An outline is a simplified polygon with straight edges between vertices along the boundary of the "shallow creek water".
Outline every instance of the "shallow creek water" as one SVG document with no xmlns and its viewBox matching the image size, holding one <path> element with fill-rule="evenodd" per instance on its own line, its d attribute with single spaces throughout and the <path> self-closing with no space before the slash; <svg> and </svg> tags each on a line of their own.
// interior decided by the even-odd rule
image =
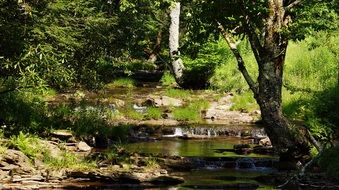
<svg viewBox="0 0 339 190">
<path fill-rule="evenodd" d="M 276 162 L 278 158 L 272 155 L 251 154 L 243 155 L 227 150 L 231 150 L 235 144 L 244 144 L 249 143 L 248 139 L 244 140 L 241 136 L 241 131 L 239 131 L 239 135 L 235 136 L 219 135 L 219 133 L 207 130 L 206 127 L 203 129 L 196 128 L 195 134 L 199 138 L 184 139 L 180 138 L 185 134 L 182 134 L 193 130 L 185 130 L 181 128 L 173 128 L 173 134 L 161 134 L 162 138 L 157 137 L 156 140 L 131 143 L 125 145 L 126 149 L 132 152 L 136 152 L 154 155 L 161 155 L 178 156 L 188 158 L 194 164 L 195 168 L 189 171 L 171 173 L 170 175 L 179 176 L 185 178 L 185 183 L 174 187 L 161 188 L 164 189 L 274 189 L 273 186 L 262 184 L 254 179 L 257 177 L 266 175 L 277 171 L 273 167 L 273 162 Z M 259 128 L 253 127 L 253 132 Z"/>
</svg>

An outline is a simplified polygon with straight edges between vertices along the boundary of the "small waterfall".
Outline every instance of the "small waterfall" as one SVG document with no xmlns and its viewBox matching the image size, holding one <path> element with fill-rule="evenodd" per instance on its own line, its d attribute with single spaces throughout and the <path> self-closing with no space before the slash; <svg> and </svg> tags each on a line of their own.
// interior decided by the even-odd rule
<svg viewBox="0 0 339 190">
<path fill-rule="evenodd" d="M 174 134 L 170 135 L 162 135 L 162 137 L 182 137 L 184 135 L 183 130 L 182 128 L 176 127 L 174 131 Z"/>
<path fill-rule="evenodd" d="M 258 143 L 257 141 L 267 136 L 264 130 L 265 129 L 260 128 L 244 129 L 238 129 L 230 128 L 223 126 L 219 127 L 201 126 L 179 126 L 177 127 L 173 127 L 171 131 L 172 131 L 172 134 L 167 131 L 165 135 L 161 135 L 164 137 L 175 137 L 196 138 L 208 138 L 225 137 L 232 136 L 241 138 L 243 135 L 248 136 L 254 138 L 255 142 Z"/>
<path fill-rule="evenodd" d="M 179 127 L 175 128 L 174 135 L 175 136 L 183 136 L 183 133 L 182 128 L 177 128 Z"/>
<path fill-rule="evenodd" d="M 256 167 L 253 159 L 251 158 L 240 158 L 236 160 L 236 169 L 256 169 Z"/>
</svg>

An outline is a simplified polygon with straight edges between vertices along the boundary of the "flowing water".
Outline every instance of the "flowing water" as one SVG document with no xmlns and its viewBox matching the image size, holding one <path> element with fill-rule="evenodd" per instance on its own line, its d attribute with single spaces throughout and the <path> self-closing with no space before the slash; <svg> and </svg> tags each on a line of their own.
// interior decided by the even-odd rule
<svg viewBox="0 0 339 190">
<path fill-rule="evenodd" d="M 257 176 L 263 176 L 277 171 L 272 167 L 278 158 L 272 155 L 266 155 L 250 153 L 251 154 L 237 154 L 233 151 L 227 151 L 233 149 L 234 144 L 243 144 L 254 143 L 252 138 L 247 139 L 241 138 L 246 134 L 252 137 L 261 137 L 265 135 L 262 129 L 254 126 L 246 127 L 237 127 L 233 128 L 228 126 L 186 126 L 182 127 L 176 127 L 164 130 L 160 133 L 155 134 L 156 140 L 130 143 L 125 145 L 125 148 L 130 151 L 153 155 L 163 155 L 184 157 L 190 161 L 194 169 L 182 172 L 171 173 L 171 175 L 179 176 L 185 178 L 185 183 L 168 189 L 275 189 L 271 186 L 262 184 L 255 180 Z"/>
</svg>

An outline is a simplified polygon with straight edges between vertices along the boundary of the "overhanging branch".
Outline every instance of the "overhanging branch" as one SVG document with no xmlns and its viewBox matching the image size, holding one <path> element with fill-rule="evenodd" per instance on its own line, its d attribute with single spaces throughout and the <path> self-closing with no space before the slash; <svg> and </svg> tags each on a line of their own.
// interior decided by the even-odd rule
<svg viewBox="0 0 339 190">
<path fill-rule="evenodd" d="M 288 11 L 294 7 L 300 4 L 301 2 L 302 4 L 302 0 L 296 0 L 294 1 L 285 7 L 285 11 Z"/>
<path fill-rule="evenodd" d="M 237 60 L 239 72 L 240 71 L 244 77 L 250 88 L 253 92 L 255 97 L 259 96 L 258 95 L 258 86 L 253 80 L 249 74 L 246 68 L 242 57 L 237 47 L 238 43 L 239 42 L 235 42 L 235 41 L 230 33 L 226 31 L 219 21 L 217 23 L 219 28 L 224 38 Z"/>
</svg>

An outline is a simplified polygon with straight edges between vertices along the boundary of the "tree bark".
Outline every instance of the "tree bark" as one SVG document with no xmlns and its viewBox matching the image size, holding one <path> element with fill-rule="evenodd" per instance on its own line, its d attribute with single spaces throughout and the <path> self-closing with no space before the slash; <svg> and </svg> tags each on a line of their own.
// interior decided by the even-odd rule
<svg viewBox="0 0 339 190">
<path fill-rule="evenodd" d="M 179 46 L 179 38 L 180 10 L 180 2 L 176 2 L 172 8 L 170 13 L 171 25 L 170 23 L 169 34 L 169 43 L 170 55 L 172 63 L 172 71 L 175 77 L 176 81 L 179 85 L 180 86 L 183 82 L 183 73 L 185 68 L 182 61 L 180 57 Z"/>
<path fill-rule="evenodd" d="M 285 11 L 282 0 L 269 0 L 268 2 L 269 14 L 266 20 L 264 40 L 263 41 L 262 51 L 260 51 L 260 59 L 257 60 L 259 68 L 259 74 L 258 78 L 259 90 L 256 99 L 260 107 L 262 119 L 265 125 L 265 129 L 273 144 L 290 159 L 309 154 L 309 145 L 307 140 L 301 130 L 292 126 L 284 116 L 282 112 L 282 100 L 283 70 L 288 41 L 288 38 L 281 33 L 282 29 L 287 26 L 289 19 L 287 15 L 285 15 Z M 251 43 L 252 46 L 257 45 Z"/>
<path fill-rule="evenodd" d="M 259 67 L 259 74 L 257 82 L 254 81 L 247 72 L 244 62 L 230 33 L 224 30 L 224 28 L 219 24 L 224 37 L 233 53 L 237 59 L 238 63 L 238 68 L 243 75 L 253 93 L 256 100 L 260 107 L 262 120 L 265 126 L 265 130 L 273 144 L 279 151 L 282 159 L 285 159 L 291 161 L 299 159 L 304 155 L 309 155 L 309 146 L 308 141 L 305 137 L 305 129 L 304 131 L 291 125 L 282 112 L 282 101 L 283 69 L 288 42 L 288 38 L 281 33 L 282 29 L 287 26 L 290 20 L 288 15 L 285 14 L 285 9 L 283 5 L 283 0 L 268 0 L 268 15 L 265 21 L 264 33 L 259 35 L 256 33 L 254 28 L 250 26 L 249 20 L 247 16 L 244 17 L 244 26 L 257 62 Z"/>
<path fill-rule="evenodd" d="M 162 34 L 162 29 L 160 29 L 157 34 L 155 46 L 153 50 L 149 53 L 148 62 L 153 63 L 155 63 L 157 60 L 157 56 L 160 52 L 161 48 Z"/>
</svg>

